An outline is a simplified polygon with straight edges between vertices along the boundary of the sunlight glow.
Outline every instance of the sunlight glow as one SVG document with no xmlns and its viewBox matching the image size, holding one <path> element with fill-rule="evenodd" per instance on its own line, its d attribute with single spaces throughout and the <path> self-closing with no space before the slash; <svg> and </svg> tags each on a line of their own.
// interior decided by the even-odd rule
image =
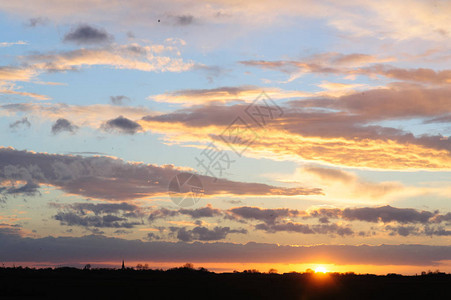
<svg viewBox="0 0 451 300">
<path fill-rule="evenodd" d="M 315 273 L 327 273 L 327 269 L 326 268 L 322 266 L 319 266 L 315 268 Z"/>
</svg>

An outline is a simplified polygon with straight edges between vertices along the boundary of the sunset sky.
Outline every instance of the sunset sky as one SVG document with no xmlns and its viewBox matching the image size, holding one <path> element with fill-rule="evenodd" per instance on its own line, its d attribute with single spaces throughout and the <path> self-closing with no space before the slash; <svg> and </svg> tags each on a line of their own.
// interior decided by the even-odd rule
<svg viewBox="0 0 451 300">
<path fill-rule="evenodd" d="M 189 262 L 218 271 L 276 268 L 279 272 L 298 271 L 322 266 L 329 271 L 387 274 L 391 272 L 413 274 L 430 269 L 451 272 L 451 138 L 451 1 L 380 1 L 248 0 L 187 1 L 167 0 L 92 1 L 82 0 L 0 0 L 0 264 L 38 266 L 94 264 L 119 267 L 123 258 L 130 265 L 147 262 L 150 267 L 173 267 Z M 188 204 L 176 205 L 178 194 L 169 187 L 177 175 L 199 182 L 203 191 Z"/>
</svg>

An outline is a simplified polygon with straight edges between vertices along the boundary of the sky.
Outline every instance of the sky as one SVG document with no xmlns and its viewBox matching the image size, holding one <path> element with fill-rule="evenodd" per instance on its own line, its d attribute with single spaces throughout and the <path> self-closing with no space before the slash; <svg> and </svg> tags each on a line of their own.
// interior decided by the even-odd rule
<svg viewBox="0 0 451 300">
<path fill-rule="evenodd" d="M 189 262 L 218 271 L 253 269 L 303 272 L 321 266 L 339 272 L 416 274 L 429 269 L 451 272 L 451 22 L 451 1 L 330 1 L 290 0 L 142 1 L 70 0 L 0 1 L 0 264 L 32 266 L 85 265 L 119 267 L 123 258 L 130 267 L 140 263 L 166 268 Z"/>
</svg>

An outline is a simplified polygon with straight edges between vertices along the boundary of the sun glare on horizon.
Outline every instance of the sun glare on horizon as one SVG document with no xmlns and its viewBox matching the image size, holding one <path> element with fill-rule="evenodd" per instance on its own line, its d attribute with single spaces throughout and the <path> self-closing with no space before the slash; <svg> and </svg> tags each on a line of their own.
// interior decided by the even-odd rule
<svg viewBox="0 0 451 300">
<path fill-rule="evenodd" d="M 323 266 L 319 266 L 317 267 L 316 267 L 314 271 L 316 272 L 314 273 L 326 273 L 328 272 L 326 268 Z"/>
</svg>

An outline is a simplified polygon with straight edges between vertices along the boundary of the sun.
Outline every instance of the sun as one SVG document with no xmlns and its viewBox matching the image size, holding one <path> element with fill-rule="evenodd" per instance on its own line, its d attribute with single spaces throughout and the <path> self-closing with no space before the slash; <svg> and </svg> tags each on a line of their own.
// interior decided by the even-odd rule
<svg viewBox="0 0 451 300">
<path fill-rule="evenodd" d="M 315 268 L 315 273 L 327 273 L 327 269 L 326 268 L 322 266 L 319 266 Z"/>
</svg>

